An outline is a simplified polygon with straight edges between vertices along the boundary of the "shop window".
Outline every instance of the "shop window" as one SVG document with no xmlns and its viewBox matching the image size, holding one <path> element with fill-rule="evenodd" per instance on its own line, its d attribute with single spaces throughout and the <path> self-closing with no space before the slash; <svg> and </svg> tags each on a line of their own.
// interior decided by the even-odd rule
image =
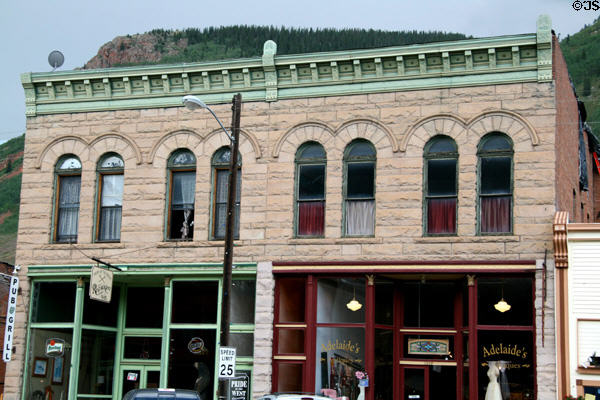
<svg viewBox="0 0 600 400">
<path fill-rule="evenodd" d="M 494 392 L 496 397 L 489 395 L 493 398 L 499 398 L 534 399 L 534 359 L 533 336 L 532 331 L 512 331 L 508 330 L 490 331 L 480 331 L 478 335 L 478 343 L 479 359 L 478 368 L 479 386 L 478 384 L 479 398 L 486 398 L 486 392 Z"/>
<path fill-rule="evenodd" d="M 344 327 L 316 327 L 316 343 L 317 359 L 315 375 L 315 391 L 321 393 L 322 389 L 330 389 L 335 391 L 337 397 L 344 396 L 351 400 L 357 400 L 359 393 L 358 380 L 356 376 L 356 372 L 365 370 L 364 328 Z"/>
<path fill-rule="evenodd" d="M 277 354 L 302 354 L 306 351 L 304 351 L 305 329 L 292 329 L 280 328 L 277 332 L 278 334 L 277 343 Z"/>
<path fill-rule="evenodd" d="M 375 355 L 374 359 L 375 361 L 375 386 L 377 393 L 379 399 L 393 399 L 393 372 L 394 368 L 393 357 L 393 330 L 385 329 L 375 329 L 375 341 L 374 339 Z"/>
<path fill-rule="evenodd" d="M 278 293 L 279 297 L 278 308 L 278 322 L 283 323 L 305 322 L 305 280 L 301 278 L 284 278 L 282 279 L 278 279 Z"/>
<path fill-rule="evenodd" d="M 123 189 L 123 176 L 124 162 L 118 154 L 110 153 L 102 157 L 97 167 L 98 178 L 97 231 L 97 241 L 119 241 L 121 232 L 122 207 Z"/>
<path fill-rule="evenodd" d="M 479 325 L 498 325 L 529 326 L 533 324 L 533 283 L 531 278 L 479 278 L 477 285 L 478 302 L 477 305 Z M 511 308 L 502 312 L 495 307 L 503 299 Z"/>
<path fill-rule="evenodd" d="M 297 183 L 296 194 L 296 236 L 301 237 L 318 237 L 323 236 L 324 232 L 325 210 L 325 185 L 326 155 L 322 146 L 315 142 L 308 142 L 300 146 L 296 154 L 296 179 Z"/>
<path fill-rule="evenodd" d="M 173 281 L 172 323 L 211 323 L 213 324 L 217 322 L 217 313 L 219 301 L 218 296 L 218 282 L 214 281 Z"/>
<path fill-rule="evenodd" d="M 277 374 L 276 391 L 284 393 L 287 392 L 302 392 L 302 386 L 304 365 L 302 363 L 280 362 L 276 364 Z"/>
<path fill-rule="evenodd" d="M 120 288 L 113 286 L 112 291 L 111 299 L 110 303 L 106 303 L 91 299 L 88 295 L 84 296 L 83 320 L 83 324 L 87 325 L 91 325 L 111 327 L 116 327 L 120 300 Z M 89 283 L 86 282 L 85 293 L 89 293 Z"/>
<path fill-rule="evenodd" d="M 55 172 L 56 177 L 55 210 L 55 219 L 54 242 L 66 242 L 73 243 L 77 242 L 78 219 L 80 200 L 81 172 L 82 165 L 79 159 L 73 155 L 67 155 L 60 158 L 56 165 Z"/>
<path fill-rule="evenodd" d="M 50 323 L 73 322 L 75 309 L 76 286 L 76 282 L 36 282 L 33 289 L 32 310 L 31 309 L 32 322 L 37 323 Z"/>
<path fill-rule="evenodd" d="M 457 185 L 457 167 L 458 155 L 456 143 L 450 137 L 439 135 L 434 137 L 426 144 L 424 152 L 425 166 L 425 198 L 426 234 L 456 234 Z"/>
<path fill-rule="evenodd" d="M 346 182 L 344 189 L 344 234 L 347 236 L 371 236 L 374 234 L 375 216 L 375 169 L 376 153 L 375 149 L 371 143 L 365 140 L 358 139 L 351 142 L 346 148 L 344 155 L 344 171 Z"/>
<path fill-rule="evenodd" d="M 255 314 L 256 284 L 256 280 L 232 280 L 232 286 L 230 308 L 230 318 L 232 323 L 241 323 L 254 324 Z"/>
<path fill-rule="evenodd" d="M 229 147 L 223 147 L 214 154 L 212 159 L 213 177 L 214 186 L 213 191 L 213 222 L 212 237 L 215 239 L 225 239 L 226 227 L 228 192 L 231 152 Z M 236 197 L 234 209 L 234 238 L 239 238 L 240 203 L 241 193 L 241 164 L 242 166 L 241 155 L 238 158 L 238 164 L 236 192 Z"/>
<path fill-rule="evenodd" d="M 124 342 L 123 358 L 135 360 L 144 360 L 148 359 L 153 360 L 161 360 L 161 353 L 162 337 L 126 336 Z"/>
<path fill-rule="evenodd" d="M 84 329 L 82 331 L 81 344 L 80 365 L 78 379 L 78 395 L 111 395 L 113 386 L 113 369 L 115 358 L 115 352 L 116 334 L 113 332 L 99 331 Z"/>
<path fill-rule="evenodd" d="M 213 399 L 213 380 L 216 375 L 215 366 L 215 353 L 216 349 L 215 334 L 215 330 L 197 329 L 171 329 L 170 334 L 168 380 L 168 387 L 175 388 L 188 389 L 197 391 L 202 399 Z"/>
<path fill-rule="evenodd" d="M 162 328 L 163 324 L 164 296 L 164 287 L 129 287 L 127 290 L 127 299 L 125 328 Z"/>
<path fill-rule="evenodd" d="M 498 233 L 510 233 L 512 229 L 512 160 L 513 152 L 512 143 L 506 135 L 495 132 L 482 137 L 478 147 L 479 168 L 479 230 L 481 234 Z"/>
<path fill-rule="evenodd" d="M 449 282 L 407 282 L 402 286 L 402 290 L 404 302 L 404 326 L 409 327 L 432 327 L 447 328 L 454 327 L 454 301 L 456 294 L 456 289 L 454 284 Z"/>
<path fill-rule="evenodd" d="M 393 282 L 380 281 L 376 281 L 375 286 L 375 323 L 385 325 L 393 325 L 394 297 L 394 286 Z"/>
<path fill-rule="evenodd" d="M 167 238 L 174 240 L 191 240 L 193 237 L 195 190 L 196 170 L 196 159 L 192 152 L 186 149 L 179 149 L 170 156 L 168 161 L 169 175 L 168 227 Z"/>
<path fill-rule="evenodd" d="M 365 319 L 365 279 L 359 279 L 346 278 L 338 279 L 328 279 L 324 278 L 318 280 L 317 319 L 317 323 L 364 323 Z M 359 303 L 361 307 L 355 310 L 350 309 L 348 305 L 353 299 Z"/>
</svg>

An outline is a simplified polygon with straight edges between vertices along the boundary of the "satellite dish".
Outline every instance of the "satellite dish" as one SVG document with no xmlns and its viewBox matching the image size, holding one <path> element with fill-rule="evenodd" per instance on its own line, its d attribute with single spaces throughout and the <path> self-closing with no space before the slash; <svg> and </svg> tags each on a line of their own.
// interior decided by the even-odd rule
<svg viewBox="0 0 600 400">
<path fill-rule="evenodd" d="M 48 61 L 50 65 L 53 69 L 53 71 L 63 65 L 64 61 L 64 56 L 60 51 L 56 50 L 55 50 L 50 53 L 48 57 Z"/>
</svg>

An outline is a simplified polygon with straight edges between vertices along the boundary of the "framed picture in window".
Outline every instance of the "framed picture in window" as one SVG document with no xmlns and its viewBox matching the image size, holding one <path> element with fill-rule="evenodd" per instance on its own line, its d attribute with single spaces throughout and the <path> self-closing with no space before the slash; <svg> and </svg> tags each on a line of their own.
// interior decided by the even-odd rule
<svg viewBox="0 0 600 400">
<path fill-rule="evenodd" d="M 34 360 L 33 367 L 32 376 L 37 377 L 46 377 L 47 371 L 48 360 L 47 358 L 39 357 L 35 357 Z"/>
<path fill-rule="evenodd" d="M 57 357 L 53 359 L 52 375 L 51 380 L 52 385 L 53 384 L 62 384 L 63 382 L 64 361 L 64 357 Z"/>
</svg>

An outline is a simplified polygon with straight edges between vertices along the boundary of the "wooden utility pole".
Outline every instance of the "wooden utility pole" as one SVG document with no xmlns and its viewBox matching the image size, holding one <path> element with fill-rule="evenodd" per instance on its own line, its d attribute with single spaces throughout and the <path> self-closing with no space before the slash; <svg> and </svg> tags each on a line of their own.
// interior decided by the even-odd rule
<svg viewBox="0 0 600 400">
<path fill-rule="evenodd" d="M 231 143 L 230 160 L 228 183 L 228 192 L 225 243 L 223 271 L 223 287 L 221 305 L 220 347 L 227 347 L 228 343 L 230 328 L 230 298 L 232 287 L 232 270 L 233 252 L 235 205 L 237 194 L 238 159 L 239 147 L 239 138 L 241 111 L 241 94 L 239 93 L 233 96 L 232 105 L 232 122 L 231 133 L 234 139 Z M 227 386 L 229 381 L 226 379 L 221 379 L 219 383 L 219 389 L 218 398 L 224 398 L 227 393 Z"/>
</svg>

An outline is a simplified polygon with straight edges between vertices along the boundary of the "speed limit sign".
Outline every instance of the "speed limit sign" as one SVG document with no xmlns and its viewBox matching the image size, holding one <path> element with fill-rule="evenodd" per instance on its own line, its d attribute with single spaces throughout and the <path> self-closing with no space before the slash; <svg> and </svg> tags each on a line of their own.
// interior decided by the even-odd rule
<svg viewBox="0 0 600 400">
<path fill-rule="evenodd" d="M 219 368 L 218 366 L 219 373 L 218 378 L 234 378 L 235 376 L 236 350 L 236 348 L 228 347 L 221 347 L 219 350 Z"/>
</svg>

